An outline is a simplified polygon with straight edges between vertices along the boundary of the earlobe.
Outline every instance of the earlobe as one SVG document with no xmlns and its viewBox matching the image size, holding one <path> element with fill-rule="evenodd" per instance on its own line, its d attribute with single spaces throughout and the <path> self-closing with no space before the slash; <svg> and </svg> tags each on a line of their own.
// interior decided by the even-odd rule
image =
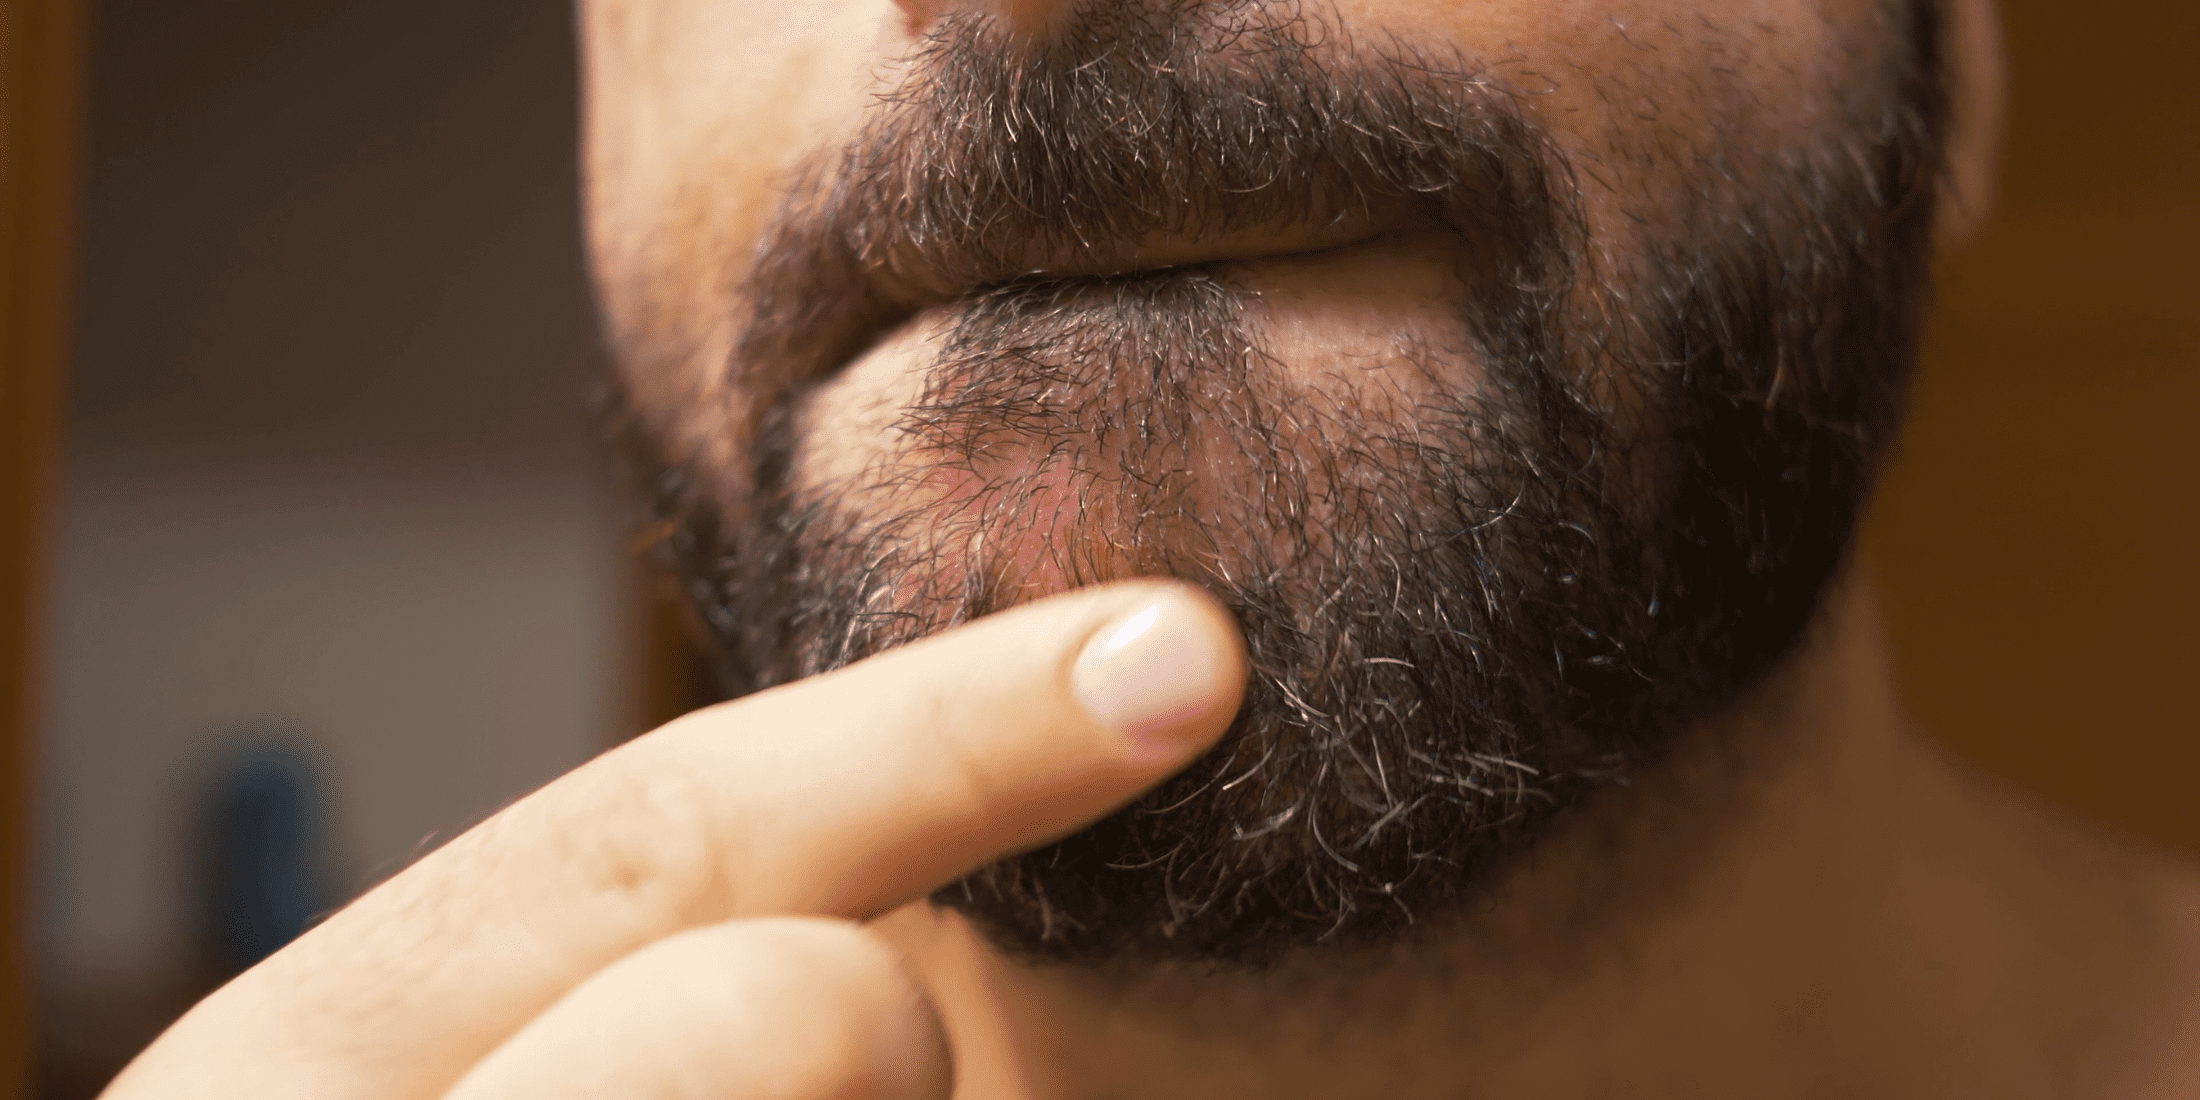
<svg viewBox="0 0 2200 1100">
<path fill-rule="evenodd" d="M 2001 150 L 2007 112 L 2007 73 L 1998 0 L 1946 0 L 1946 52 L 1950 102 L 1946 187 L 1939 204 L 1936 243 L 1941 254 L 1959 250 L 1980 234 L 1994 213 Z"/>
</svg>

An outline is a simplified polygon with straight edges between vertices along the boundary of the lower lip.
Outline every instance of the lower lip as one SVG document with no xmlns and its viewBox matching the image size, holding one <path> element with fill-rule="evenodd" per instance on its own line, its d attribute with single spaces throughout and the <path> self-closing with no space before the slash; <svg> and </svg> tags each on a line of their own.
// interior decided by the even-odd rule
<svg viewBox="0 0 2200 1100">
<path fill-rule="evenodd" d="M 1093 493 L 1070 456 L 1036 453 L 1009 440 L 973 459 L 942 463 L 912 451 L 902 415 L 922 398 L 945 339 L 962 307 L 952 304 L 925 310 L 808 396 L 800 415 L 795 477 L 798 494 L 871 518 L 917 514 L 947 570 L 957 560 L 988 565 L 1014 602 L 1070 587 L 1061 559 L 1070 552 L 1082 573 L 1088 563 L 1107 571 L 1107 536 L 1116 526 L 1103 511 L 1111 493 Z M 1441 233 L 1379 238 L 1317 252 L 1201 266 L 1244 290 L 1244 321 L 1296 406 L 1350 411 L 1351 415 L 1395 419 L 1434 399 L 1428 387 L 1471 387 L 1481 374 L 1455 321 L 1461 251 L 1456 238 Z M 1231 463 L 1205 463 L 1194 477 L 1197 495 L 1211 502 L 1201 510 L 1243 501 L 1248 487 Z M 1436 350 L 1443 373 L 1399 368 L 1402 347 Z M 1002 499 L 1003 486 L 1014 486 L 1015 500 Z"/>
</svg>

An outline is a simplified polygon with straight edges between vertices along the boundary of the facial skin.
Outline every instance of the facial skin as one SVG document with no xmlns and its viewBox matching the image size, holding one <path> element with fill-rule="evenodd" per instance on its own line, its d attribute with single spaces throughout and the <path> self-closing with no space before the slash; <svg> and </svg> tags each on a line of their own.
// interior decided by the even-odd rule
<svg viewBox="0 0 2200 1100">
<path fill-rule="evenodd" d="M 600 1 L 584 5 L 590 236 L 627 418 L 669 521 L 667 544 L 732 691 L 803 677 L 1053 591 L 1131 575 L 1170 574 L 1217 594 L 1243 631 L 1251 674 L 1238 718 L 1215 749 L 1123 811 L 1051 845 L 1003 860 L 867 926 L 900 949 L 941 1015 L 961 1097 L 1625 1095 L 2179 1095 L 2200 1064 L 2200 900 L 2189 871 L 2060 823 L 1939 755 L 1904 717 L 1852 524 L 1900 415 L 1933 245 L 1963 240 L 1985 214 L 2001 108 L 1990 5 L 1861 1 L 1220 3 Z"/>
<path fill-rule="evenodd" d="M 1941 35 L 1906 6 L 1704 3 L 1684 12 L 1541 4 L 1067 7 L 1041 0 L 886 7 L 612 0 L 588 6 L 592 231 L 635 433 L 656 453 L 675 551 L 736 688 L 890 651 L 688 715 L 588 762 L 422 857 L 195 1006 L 109 1086 L 104 1097 L 533 1100 L 729 1096 L 1024 1100 L 1544 1097 L 2189 1097 L 2200 1094 L 2200 874 L 2051 814 L 1947 758 L 1903 716 L 1867 568 L 1841 555 L 1908 369 L 1928 233 L 1958 241 L 1982 211 L 1997 111 L 1985 6 L 1954 2 Z"/>
<path fill-rule="evenodd" d="M 1071 8 L 1025 27 L 983 10 L 918 11 L 893 26 L 872 74 L 874 98 L 787 144 L 753 195 L 702 145 L 636 182 L 614 122 L 594 130 L 600 268 L 637 414 L 656 437 L 690 572 L 736 692 L 812 675 L 1016 603 L 1099 579 L 1174 574 L 1217 591 L 1245 626 L 1255 679 L 1237 728 L 1217 753 L 1107 823 L 943 893 L 1015 951 L 1064 960 L 1190 959 L 1261 966 L 1296 948 L 1391 942 L 1493 888 L 1575 805 L 1663 763 L 1676 741 L 1741 701 L 1795 645 L 1834 569 L 1899 407 L 1916 330 L 1946 110 L 1938 11 L 1908 3 L 1650 17 L 1647 12 L 1122 4 Z M 662 224 L 639 231 L 621 219 L 653 187 Z M 616 61 L 592 101 L 620 110 Z M 603 15 L 614 43 L 645 16 Z M 720 235 L 746 209 L 752 237 Z"/>
</svg>

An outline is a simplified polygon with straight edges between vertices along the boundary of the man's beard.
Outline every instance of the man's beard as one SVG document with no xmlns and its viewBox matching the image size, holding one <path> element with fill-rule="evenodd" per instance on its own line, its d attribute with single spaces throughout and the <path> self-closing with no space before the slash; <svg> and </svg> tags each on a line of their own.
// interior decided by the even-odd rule
<svg viewBox="0 0 2200 1100">
<path fill-rule="evenodd" d="M 711 631 L 729 694 L 813 675 L 1064 586 L 1144 574 L 1186 577 L 1220 596 L 1242 625 L 1253 672 L 1242 711 L 1216 750 L 1127 808 L 1067 839 L 987 867 L 936 894 L 1006 948 L 1040 960 L 1177 960 L 1260 966 L 1302 946 L 1386 943 L 1487 893 L 1586 796 L 1659 764 L 1687 731 L 1735 705 L 1794 649 L 1843 557 L 1878 458 L 1895 429 L 1916 339 L 1944 109 L 1930 3 L 1886 13 L 1887 41 L 1864 43 L 1806 139 L 1736 115 L 1685 150 L 1614 144 L 1587 168 L 1563 157 L 1491 72 L 1461 57 L 1339 46 L 1332 29 L 1247 4 L 1094 5 L 1048 46 L 1013 50 L 959 21 L 933 35 L 896 100 L 792 194 L 741 297 L 747 328 L 727 369 L 755 404 L 731 427 L 750 464 L 732 478 L 659 454 L 661 502 L 678 523 L 668 542 Z M 1396 390 L 1310 389 L 1282 376 L 1228 267 L 1198 266 L 1108 278 L 1019 278 L 1018 257 L 1112 241 L 1402 202 L 1463 239 L 1455 341 L 1400 343 L 1383 366 Z M 894 427 L 895 464 L 856 484 L 805 482 L 805 403 L 928 282 L 979 287 L 946 307 L 941 353 Z M 1646 161 L 1629 239 L 1597 242 L 1574 178 Z M 971 488 L 949 505 L 912 490 L 945 478 Z"/>
</svg>

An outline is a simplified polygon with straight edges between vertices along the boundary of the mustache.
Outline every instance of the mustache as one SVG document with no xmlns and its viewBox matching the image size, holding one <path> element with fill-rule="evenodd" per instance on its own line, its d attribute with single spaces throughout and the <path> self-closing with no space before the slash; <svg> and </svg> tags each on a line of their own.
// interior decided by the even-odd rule
<svg viewBox="0 0 2200 1100">
<path fill-rule="evenodd" d="M 1084 6 L 1060 34 L 1040 45 L 1006 45 L 982 17 L 952 17 L 930 33 L 908 59 L 906 76 L 849 141 L 797 171 L 739 296 L 748 314 L 730 360 L 737 386 L 759 395 L 757 439 L 802 393 L 915 312 L 1014 284 L 1045 268 L 1150 239 L 1201 241 L 1263 225 L 1333 225 L 1345 218 L 1405 210 L 1458 232 L 1472 267 L 1461 272 L 1477 313 L 1493 320 L 1531 310 L 1564 293 L 1580 225 L 1577 194 L 1564 160 L 1508 87 L 1454 47 L 1420 48 L 1395 40 L 1365 47 L 1301 5 L 1132 2 Z"/>
</svg>

